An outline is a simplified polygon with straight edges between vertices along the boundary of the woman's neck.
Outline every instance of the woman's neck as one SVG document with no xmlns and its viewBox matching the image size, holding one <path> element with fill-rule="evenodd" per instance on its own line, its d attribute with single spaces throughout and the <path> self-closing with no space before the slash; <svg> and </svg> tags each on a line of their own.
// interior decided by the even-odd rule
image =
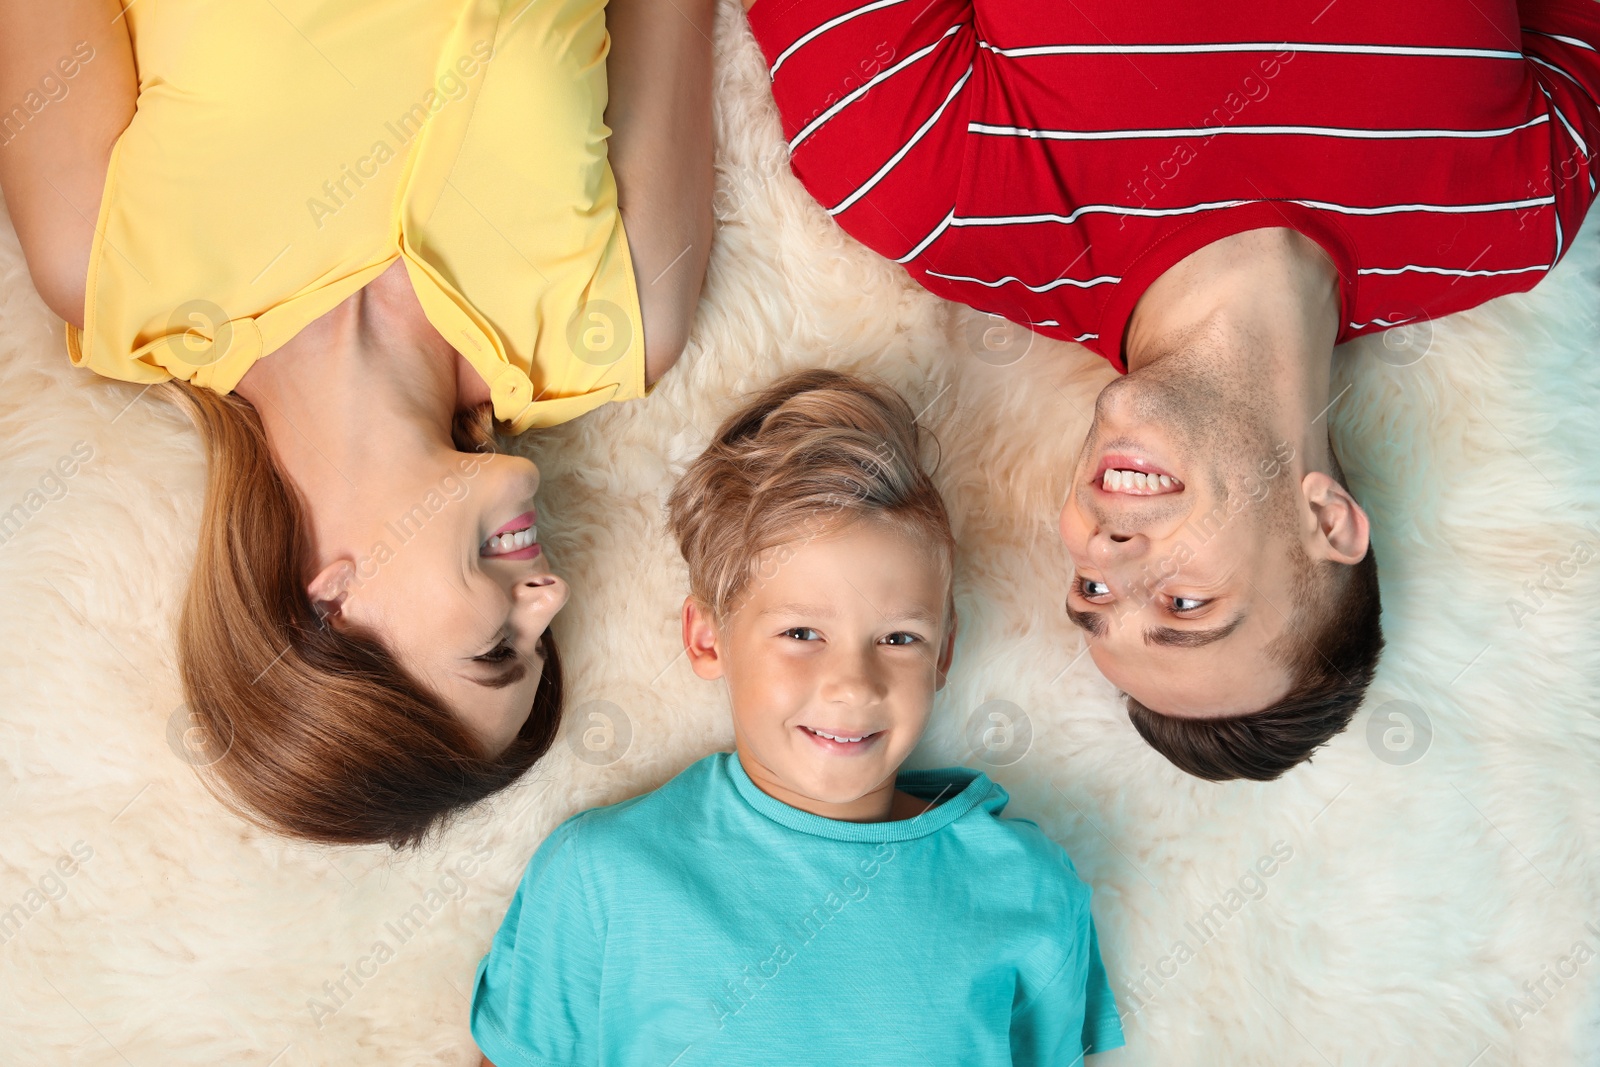
<svg viewBox="0 0 1600 1067">
<path fill-rule="evenodd" d="M 341 531 L 361 528 L 362 523 L 346 524 L 343 517 L 360 518 L 364 497 L 383 494 L 390 473 L 408 471 L 452 446 L 451 429 L 456 409 L 487 400 L 487 388 L 474 372 L 460 373 L 465 363 L 429 323 L 416 298 L 402 261 L 398 260 L 378 278 L 303 329 L 287 343 L 253 365 L 234 390 L 256 408 L 277 461 L 308 504 L 316 543 L 330 548 L 346 539 Z M 473 395 L 472 382 L 482 386 L 482 396 Z"/>
</svg>

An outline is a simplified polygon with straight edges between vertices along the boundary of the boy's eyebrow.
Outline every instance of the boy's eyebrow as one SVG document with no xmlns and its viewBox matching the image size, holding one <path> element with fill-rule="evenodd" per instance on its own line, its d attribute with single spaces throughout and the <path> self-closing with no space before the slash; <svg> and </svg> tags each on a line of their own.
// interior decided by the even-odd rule
<svg viewBox="0 0 1600 1067">
<path fill-rule="evenodd" d="M 772 606 L 763 610 L 759 615 L 804 616 L 819 618 L 834 618 L 837 614 L 831 605 L 814 605 L 791 602 Z M 909 620 L 937 624 L 943 620 L 939 614 L 921 606 L 912 606 L 895 611 L 884 613 L 884 618 L 890 620 Z"/>
<path fill-rule="evenodd" d="M 796 603 L 784 603 L 764 609 L 760 614 L 764 616 L 769 615 L 807 615 L 819 617 L 832 617 L 835 613 L 831 607 Z"/>
</svg>

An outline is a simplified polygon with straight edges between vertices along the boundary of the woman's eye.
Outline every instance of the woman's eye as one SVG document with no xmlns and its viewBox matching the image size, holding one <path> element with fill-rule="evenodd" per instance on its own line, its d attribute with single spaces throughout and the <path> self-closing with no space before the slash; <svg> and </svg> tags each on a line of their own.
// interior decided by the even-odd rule
<svg viewBox="0 0 1600 1067">
<path fill-rule="evenodd" d="M 517 655 L 516 650 L 508 643 L 503 641 L 488 652 L 475 657 L 474 661 L 489 663 L 501 663 L 513 658 Z"/>
<path fill-rule="evenodd" d="M 1172 610 L 1177 613 L 1193 612 L 1206 605 L 1208 601 L 1194 598 L 1172 597 Z"/>
<path fill-rule="evenodd" d="M 783 632 L 783 636 L 795 636 L 795 640 L 806 641 L 813 640 L 817 632 L 813 629 L 808 627 L 794 627 Z M 812 635 L 810 637 L 802 635 Z"/>
<path fill-rule="evenodd" d="M 1085 599 L 1093 601 L 1097 598 L 1102 598 L 1110 595 L 1109 584 L 1091 579 L 1080 577 L 1078 581 L 1078 591 Z"/>
<path fill-rule="evenodd" d="M 902 646 L 914 643 L 922 639 L 918 635 L 906 632 L 897 632 L 886 636 L 885 641 L 891 644 Z"/>
</svg>

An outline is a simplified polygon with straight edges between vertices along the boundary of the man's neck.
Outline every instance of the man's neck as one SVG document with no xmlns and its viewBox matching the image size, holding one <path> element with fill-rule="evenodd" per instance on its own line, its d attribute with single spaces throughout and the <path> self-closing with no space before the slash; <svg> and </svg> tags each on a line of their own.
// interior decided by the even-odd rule
<svg viewBox="0 0 1600 1067">
<path fill-rule="evenodd" d="M 1340 297 L 1337 270 L 1317 243 L 1286 227 L 1246 231 L 1206 245 L 1165 271 L 1142 295 L 1130 317 L 1123 349 L 1131 375 L 1185 351 L 1187 340 L 1205 334 L 1220 363 L 1209 364 L 1217 387 L 1249 388 L 1274 408 L 1273 422 L 1306 458 L 1304 469 L 1322 469 L 1326 446 L 1332 349 L 1339 331 Z"/>
</svg>

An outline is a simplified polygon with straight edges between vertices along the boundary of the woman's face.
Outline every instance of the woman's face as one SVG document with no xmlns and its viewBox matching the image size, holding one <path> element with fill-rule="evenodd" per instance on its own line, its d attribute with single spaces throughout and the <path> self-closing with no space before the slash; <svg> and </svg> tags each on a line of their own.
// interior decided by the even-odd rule
<svg viewBox="0 0 1600 1067">
<path fill-rule="evenodd" d="M 540 473 L 529 459 L 508 455 L 447 452 L 421 469 L 411 470 L 370 503 L 370 545 L 355 558 L 339 561 L 333 586 L 322 585 L 327 569 L 311 584 L 312 597 L 343 589 L 337 617 L 374 631 L 405 668 L 460 716 L 495 755 L 504 750 L 526 721 L 544 668 L 540 639 L 568 597 L 568 585 L 552 573 L 537 538 L 534 500 Z"/>
</svg>

